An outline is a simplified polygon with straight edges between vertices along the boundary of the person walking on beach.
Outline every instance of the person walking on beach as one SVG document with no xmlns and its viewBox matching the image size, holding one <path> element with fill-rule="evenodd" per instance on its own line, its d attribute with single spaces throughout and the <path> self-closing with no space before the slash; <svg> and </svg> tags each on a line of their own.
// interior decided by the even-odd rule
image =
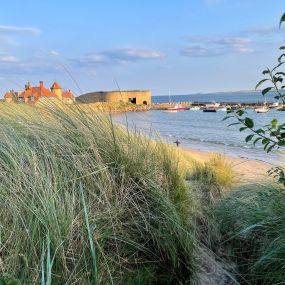
<svg viewBox="0 0 285 285">
<path fill-rule="evenodd" d="M 178 148 L 181 143 L 179 140 L 177 140 L 173 143 L 175 143 Z"/>
</svg>

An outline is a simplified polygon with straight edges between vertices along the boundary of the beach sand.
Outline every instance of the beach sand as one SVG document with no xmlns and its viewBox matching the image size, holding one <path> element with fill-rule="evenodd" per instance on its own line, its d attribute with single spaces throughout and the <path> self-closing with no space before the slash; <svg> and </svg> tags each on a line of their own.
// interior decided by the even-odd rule
<svg viewBox="0 0 285 285">
<path fill-rule="evenodd" d="M 226 158 L 231 165 L 232 165 L 233 169 L 236 173 L 239 184 L 258 183 L 266 182 L 272 180 L 274 178 L 268 177 L 267 171 L 275 166 L 268 163 L 256 160 L 250 160 L 250 159 L 234 157 L 230 156 L 226 156 Z M 192 157 L 200 162 L 204 162 L 211 158 L 214 153 L 205 151 L 195 150 L 188 148 L 181 148 Z"/>
</svg>

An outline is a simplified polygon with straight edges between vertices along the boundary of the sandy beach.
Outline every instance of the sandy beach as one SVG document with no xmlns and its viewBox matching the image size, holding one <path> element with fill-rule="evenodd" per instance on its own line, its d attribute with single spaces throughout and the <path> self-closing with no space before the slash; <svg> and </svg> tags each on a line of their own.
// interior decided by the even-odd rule
<svg viewBox="0 0 285 285">
<path fill-rule="evenodd" d="M 238 182 L 242 184 L 255 183 L 259 182 L 260 183 L 265 182 L 270 179 L 273 179 L 268 176 L 267 171 L 273 167 L 271 164 L 264 162 L 256 160 L 252 160 L 244 158 L 234 157 L 230 156 L 226 156 L 226 158 L 233 168 L 237 176 Z M 204 162 L 208 160 L 214 153 L 205 151 L 196 150 L 188 148 L 183 148 L 183 150 L 187 152 L 191 156 L 199 161 Z"/>
</svg>

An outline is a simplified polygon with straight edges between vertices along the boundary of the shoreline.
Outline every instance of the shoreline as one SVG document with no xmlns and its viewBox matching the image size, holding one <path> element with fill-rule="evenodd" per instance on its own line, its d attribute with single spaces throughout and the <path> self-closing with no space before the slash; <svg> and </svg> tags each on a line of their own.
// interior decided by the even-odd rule
<svg viewBox="0 0 285 285">
<path fill-rule="evenodd" d="M 268 176 L 267 171 L 271 169 L 273 166 L 272 164 L 257 160 L 237 157 L 221 154 L 225 156 L 227 162 L 232 166 L 235 173 L 236 173 L 239 184 L 259 183 L 263 183 L 269 180 L 273 180 L 273 178 Z M 220 152 L 214 152 L 198 150 L 187 147 L 181 147 L 181 150 L 188 154 L 195 159 L 200 162 L 205 162 L 210 159 L 212 155 L 222 153 Z"/>
</svg>

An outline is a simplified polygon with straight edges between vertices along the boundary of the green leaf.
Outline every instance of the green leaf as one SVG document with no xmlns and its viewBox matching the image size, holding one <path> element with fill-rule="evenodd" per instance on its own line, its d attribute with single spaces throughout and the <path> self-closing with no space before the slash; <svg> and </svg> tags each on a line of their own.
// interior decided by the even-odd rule
<svg viewBox="0 0 285 285">
<path fill-rule="evenodd" d="M 235 125 L 237 125 L 241 123 L 239 122 L 235 122 L 237 123 L 232 123 L 227 126 L 229 127 Z"/>
<path fill-rule="evenodd" d="M 224 121 L 230 118 L 235 117 L 233 116 L 227 116 L 223 118 L 222 121 Z"/>
<path fill-rule="evenodd" d="M 240 109 L 236 111 L 236 114 L 239 116 L 241 116 L 246 112 L 242 109 Z"/>
<path fill-rule="evenodd" d="M 245 140 L 247 142 L 251 141 L 254 136 L 254 134 L 250 134 L 252 135 L 248 135 Z"/>
<path fill-rule="evenodd" d="M 270 143 L 271 142 L 266 143 L 264 146 L 264 150 L 266 150 L 268 146 Z"/>
<path fill-rule="evenodd" d="M 270 79 L 264 79 L 260 81 L 259 81 L 257 85 L 255 86 L 255 90 L 257 90 L 257 88 L 263 84 L 265 82 L 269 80 Z"/>
<path fill-rule="evenodd" d="M 260 134 L 265 134 L 265 131 L 263 129 L 259 129 L 255 131 L 257 132 L 255 133 Z"/>
<path fill-rule="evenodd" d="M 262 139 L 263 138 L 259 137 L 255 139 L 253 143 L 255 145 L 258 141 Z"/>
<path fill-rule="evenodd" d="M 284 23 L 285 19 L 285 13 L 284 13 L 281 18 L 280 21 L 279 26 L 280 28 L 283 21 Z"/>
<path fill-rule="evenodd" d="M 266 138 L 265 137 L 262 141 L 262 144 L 266 144 L 270 142 L 270 139 Z"/>
<path fill-rule="evenodd" d="M 249 128 L 253 128 L 254 124 L 253 120 L 250 118 L 246 117 L 244 122 L 245 126 Z"/>
<path fill-rule="evenodd" d="M 267 149 L 267 153 L 269 153 L 274 147 L 274 145 L 272 145 Z"/>
<path fill-rule="evenodd" d="M 281 75 L 285 76 L 285 72 L 278 72 L 274 75 Z"/>
<path fill-rule="evenodd" d="M 265 75 L 271 72 L 269 71 L 271 70 L 267 69 L 263 71 L 262 74 Z"/>
<path fill-rule="evenodd" d="M 262 94 L 263 96 L 273 89 L 273 87 L 269 87 L 267 88 L 266 88 L 262 90 Z"/>
<path fill-rule="evenodd" d="M 278 120 L 277 119 L 273 119 L 271 122 L 272 127 L 275 128 L 276 128 L 276 126 L 278 122 Z"/>
<path fill-rule="evenodd" d="M 283 50 L 285 49 L 285 46 L 282 46 L 278 49 Z"/>
<path fill-rule="evenodd" d="M 283 79 L 280 75 L 279 77 L 274 76 L 272 82 L 273 80 L 273 83 L 281 82 L 282 84 Z"/>
<path fill-rule="evenodd" d="M 278 59 L 278 61 L 281 65 L 282 62 L 281 61 L 283 57 L 284 55 L 285 57 L 285 54 L 282 54 Z"/>
<path fill-rule="evenodd" d="M 278 143 L 278 146 L 284 146 L 285 145 L 285 141 L 284 140 L 280 140 Z"/>
<path fill-rule="evenodd" d="M 247 127 L 242 127 L 238 130 L 241 132 L 247 129 Z"/>
</svg>

